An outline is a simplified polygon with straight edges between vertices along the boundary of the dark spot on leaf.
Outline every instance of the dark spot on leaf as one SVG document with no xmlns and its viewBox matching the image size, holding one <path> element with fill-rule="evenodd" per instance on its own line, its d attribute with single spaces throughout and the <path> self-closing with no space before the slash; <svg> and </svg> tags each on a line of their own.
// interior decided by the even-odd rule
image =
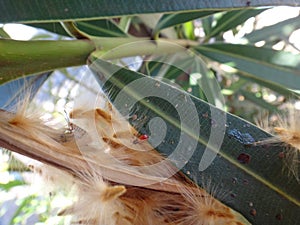
<svg viewBox="0 0 300 225">
<path fill-rule="evenodd" d="M 250 182 L 246 179 L 243 179 L 243 184 L 248 185 L 249 183 Z"/>
<path fill-rule="evenodd" d="M 250 157 L 251 159 L 250 155 L 249 155 L 245 153 L 241 153 L 238 157 L 239 158 L 237 158 L 240 163 L 244 164 L 248 164 L 250 161 Z"/>
<path fill-rule="evenodd" d="M 285 158 L 285 153 L 284 152 L 280 152 L 278 155 L 279 158 L 281 159 Z"/>
<path fill-rule="evenodd" d="M 205 118 L 208 118 L 208 112 L 207 112 L 201 115 Z"/>
<path fill-rule="evenodd" d="M 250 213 L 252 216 L 256 216 L 257 213 L 256 208 L 255 210 L 254 208 L 250 210 Z"/>
<path fill-rule="evenodd" d="M 133 114 L 131 118 L 132 120 L 133 121 L 137 120 L 137 118 L 138 118 L 136 114 L 134 114 L 134 116 Z"/>
<path fill-rule="evenodd" d="M 265 149 L 268 149 L 272 146 L 269 144 L 264 144 L 261 146 Z"/>
<path fill-rule="evenodd" d="M 277 213 L 279 214 L 276 214 L 275 218 L 278 220 L 282 220 L 283 219 L 283 215 L 281 213 Z"/>
</svg>

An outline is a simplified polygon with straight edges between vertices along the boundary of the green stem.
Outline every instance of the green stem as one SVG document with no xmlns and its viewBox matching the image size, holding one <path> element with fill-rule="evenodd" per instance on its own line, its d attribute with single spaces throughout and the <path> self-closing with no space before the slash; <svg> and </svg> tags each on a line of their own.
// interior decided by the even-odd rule
<svg viewBox="0 0 300 225">
<path fill-rule="evenodd" d="M 125 57 L 135 56 L 140 55 L 140 56 L 149 55 L 169 54 L 178 52 L 185 51 L 190 47 L 199 45 L 199 43 L 191 40 L 175 39 L 174 40 L 168 39 L 151 40 L 148 38 L 97 38 L 93 39 L 94 43 L 98 50 L 95 51 L 92 55 L 92 59 L 99 58 L 106 60 L 117 59 Z"/>
<path fill-rule="evenodd" d="M 49 71 L 56 69 L 74 66 L 85 65 L 91 53 L 95 52 L 91 57 L 100 57 L 103 59 L 114 59 L 131 56 L 157 54 L 174 53 L 179 51 L 183 51 L 190 46 L 198 45 L 197 42 L 186 40 L 163 40 L 155 41 L 148 38 L 110 38 L 90 37 L 90 39 L 74 40 L 44 41 L 19 41 L 8 39 L 0 39 L 0 85 L 8 81 L 22 76 Z"/>
<path fill-rule="evenodd" d="M 0 39 L 0 84 L 4 83 L 10 80 L 26 75 L 48 71 L 55 69 L 86 64 L 86 60 L 92 51 L 96 50 L 92 42 L 88 40 L 61 41 L 20 41 L 5 39 Z"/>
</svg>

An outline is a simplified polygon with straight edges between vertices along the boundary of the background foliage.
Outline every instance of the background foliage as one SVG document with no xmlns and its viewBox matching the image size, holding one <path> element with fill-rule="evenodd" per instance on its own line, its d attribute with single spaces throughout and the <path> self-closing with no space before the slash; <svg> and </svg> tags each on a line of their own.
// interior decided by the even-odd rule
<svg viewBox="0 0 300 225">
<path fill-rule="evenodd" d="M 58 112 L 71 105 L 79 82 L 80 68 L 74 66 L 89 64 L 87 57 L 100 55 L 118 45 L 118 40 L 122 43 L 129 43 L 141 38 L 153 40 L 167 39 L 176 43 L 180 40 L 188 40 L 194 53 L 203 60 L 202 64 L 187 64 L 192 73 L 188 74 L 171 66 L 167 66 L 157 62 L 158 55 L 144 55 L 143 50 L 133 58 L 130 51 L 121 52 L 117 55 L 106 60 L 133 70 L 132 74 L 128 72 L 129 77 L 138 76 L 136 72 L 167 82 L 179 87 L 199 99 L 207 101 L 207 96 L 211 97 L 211 103 L 216 105 L 223 100 L 215 92 L 213 80 L 217 79 L 226 103 L 217 107 L 252 122 L 258 118 L 264 119 L 270 116 L 276 120 L 277 113 L 284 110 L 286 101 L 299 105 L 300 63 L 299 51 L 300 43 L 292 37 L 299 33 L 300 23 L 296 8 L 294 17 L 266 26 L 262 26 L 261 18 L 266 18 L 271 10 L 267 7 L 256 8 L 256 6 L 276 5 L 271 1 L 246 1 L 232 5 L 231 1 L 226 1 L 210 3 L 205 1 L 191 1 L 185 4 L 175 1 L 171 4 L 164 4 L 160 1 L 125 2 L 132 7 L 127 7 L 123 1 L 115 1 L 113 5 L 107 1 L 91 1 L 83 7 L 76 1 L 67 1 L 63 4 L 58 1 L 51 1 L 51 11 L 41 3 L 14 3 L 2 1 L 0 7 L 4 9 L 0 22 L 5 23 L 18 22 L 37 28 L 38 32 L 29 41 L 23 42 L 12 41 L 5 25 L 0 28 L 0 47 L 2 52 L 0 56 L 1 107 L 7 109 L 22 97 L 22 92 L 17 93 L 24 83 L 12 79 L 26 75 L 38 74 L 29 78 L 36 97 L 32 104 L 42 105 L 48 116 L 55 117 L 62 121 L 64 117 Z M 268 157 L 272 155 L 277 158 L 269 162 L 275 165 L 273 171 L 261 171 L 269 163 L 260 161 L 248 167 L 238 163 L 232 167 L 237 175 L 224 178 L 223 185 L 235 190 L 225 202 L 242 213 L 246 218 L 254 224 L 290 224 L 294 224 L 299 218 L 299 184 L 293 179 L 283 177 L 275 173 L 282 169 L 276 154 L 282 150 L 278 147 L 266 153 L 257 148 L 253 148 L 253 159 Z M 33 214 L 39 214 L 38 221 L 51 224 L 53 220 L 48 218 L 49 209 L 48 197 L 42 198 L 33 194 L 24 197 L 18 203 L 18 208 L 11 218 L 10 224 L 20 223 Z M 273 201 L 266 202 L 258 198 L 249 200 L 243 197 L 244 205 L 239 201 L 235 202 L 235 196 L 243 192 L 243 182 L 251 182 L 252 189 L 259 188 L 263 189 L 265 183 L 271 183 L 267 188 L 266 195 L 278 197 L 272 191 L 277 188 L 281 191 L 281 200 L 286 206 L 282 205 L 273 210 Z M 3 181 L 0 188 L 7 192 L 25 184 L 19 173 L 12 173 L 20 167 L 14 168 L 10 162 L 2 168 L 3 174 L 11 174 Z M 233 116 L 231 120 L 239 130 L 255 134 L 255 139 L 265 138 L 269 135 L 240 119 Z M 228 137 L 225 144 L 239 155 L 238 149 L 244 152 L 244 145 Z M 220 166 L 209 175 L 216 176 Z M 255 171 L 243 178 L 243 172 Z M 131 64 L 138 59 L 142 60 L 140 64 Z M 209 87 L 204 95 L 203 86 Z M 234 153 L 228 155 L 234 161 Z M 38 210 L 42 203 L 44 206 L 42 211 Z M 201 106 L 205 107 L 204 103 L 196 101 Z M 287 5 L 295 2 L 284 1 Z M 71 18 L 74 22 L 65 22 Z M 188 166 L 193 167 L 193 162 Z M 183 172 L 190 171 L 186 168 Z"/>
</svg>

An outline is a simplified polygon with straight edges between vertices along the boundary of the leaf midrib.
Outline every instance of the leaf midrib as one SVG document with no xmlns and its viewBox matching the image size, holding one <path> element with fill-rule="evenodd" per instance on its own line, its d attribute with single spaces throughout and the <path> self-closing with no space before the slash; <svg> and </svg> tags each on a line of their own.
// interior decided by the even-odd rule
<svg viewBox="0 0 300 225">
<path fill-rule="evenodd" d="M 230 157 L 230 155 L 225 153 L 226 152 L 216 150 L 213 146 L 208 146 L 206 142 L 198 137 L 194 137 L 196 136 L 185 127 L 186 126 L 183 127 L 179 125 L 175 122 L 167 115 L 163 112 L 162 112 L 155 107 L 145 101 L 139 101 L 148 108 L 152 110 L 166 120 L 176 127 L 181 129 L 184 132 L 194 139 L 198 141 L 198 142 L 207 146 L 212 150 L 217 153 L 230 163 L 236 167 L 243 171 L 261 183 L 262 183 L 282 196 L 295 204 L 295 205 L 300 206 L 300 201 L 299 201 L 292 196 L 288 194 L 281 189 L 274 185 L 269 181 L 265 179 L 261 176 L 256 173 L 251 169 L 248 168 L 242 164 Z M 113 84 L 117 86 L 118 88 L 123 89 L 124 87 L 123 83 L 116 79 L 115 78 Z M 139 97 L 139 95 L 135 92 L 130 90 L 129 94 L 134 98 Z M 184 93 L 189 95 L 190 97 L 196 99 L 188 93 Z M 172 87 L 170 87 L 176 89 L 180 91 L 179 89 Z M 145 75 L 139 74 L 143 77 Z M 147 77 L 151 80 L 152 78 Z M 167 85 L 169 84 L 165 84 L 163 85 Z M 210 106 L 213 107 L 215 106 Z M 228 114 L 230 113 L 225 113 Z"/>
</svg>

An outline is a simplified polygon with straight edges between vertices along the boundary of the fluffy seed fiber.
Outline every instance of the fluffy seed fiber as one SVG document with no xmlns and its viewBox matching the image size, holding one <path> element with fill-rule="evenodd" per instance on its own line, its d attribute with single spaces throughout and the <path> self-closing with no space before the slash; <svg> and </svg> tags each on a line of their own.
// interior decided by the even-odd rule
<svg viewBox="0 0 300 225">
<path fill-rule="evenodd" d="M 286 115 L 281 116 L 277 116 L 278 118 L 274 124 L 269 122 L 263 123 L 262 128 L 273 133 L 275 137 L 260 142 L 257 144 L 283 144 L 284 150 L 281 157 L 284 159 L 285 165 L 288 170 L 289 174 L 292 174 L 295 179 L 300 182 L 299 172 L 300 152 L 300 110 L 296 110 L 293 106 L 287 104 L 287 111 Z"/>
<path fill-rule="evenodd" d="M 40 169 L 36 167 L 31 168 L 55 184 L 56 188 L 73 189 L 75 194 L 73 203 L 60 211 L 59 216 L 72 215 L 72 224 L 111 225 L 222 225 L 236 225 L 249 224 L 242 216 L 217 200 L 204 190 L 193 185 L 168 162 L 156 167 L 154 165 L 166 159 L 153 149 L 146 140 L 137 140 L 138 133 L 109 105 L 106 110 L 100 109 L 91 110 L 77 109 L 70 114 L 74 129 L 70 133 L 47 126 L 37 118 L 27 114 L 23 108 L 16 114 L 0 111 L 0 145 L 18 153 L 39 161 L 47 165 Z"/>
</svg>

